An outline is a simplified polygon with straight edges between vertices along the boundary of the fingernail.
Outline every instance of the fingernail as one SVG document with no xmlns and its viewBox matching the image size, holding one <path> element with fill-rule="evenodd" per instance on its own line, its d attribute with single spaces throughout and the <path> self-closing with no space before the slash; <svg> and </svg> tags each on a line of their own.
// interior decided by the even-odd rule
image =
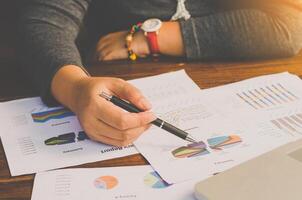
<svg viewBox="0 0 302 200">
<path fill-rule="evenodd" d="M 149 108 L 150 110 L 152 106 L 149 101 L 148 101 L 144 98 L 142 99 L 141 99 L 140 103 L 143 107 L 144 108 L 149 110 Z"/>
</svg>

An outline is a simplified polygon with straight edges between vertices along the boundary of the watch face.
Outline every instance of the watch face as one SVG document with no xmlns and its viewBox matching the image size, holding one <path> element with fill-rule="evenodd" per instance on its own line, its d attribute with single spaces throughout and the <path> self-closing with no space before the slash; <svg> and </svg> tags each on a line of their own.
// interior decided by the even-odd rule
<svg viewBox="0 0 302 200">
<path fill-rule="evenodd" d="M 146 20 L 143 24 L 141 28 L 146 32 L 154 32 L 159 30 L 162 24 L 161 20 L 157 19 L 150 19 Z"/>
</svg>

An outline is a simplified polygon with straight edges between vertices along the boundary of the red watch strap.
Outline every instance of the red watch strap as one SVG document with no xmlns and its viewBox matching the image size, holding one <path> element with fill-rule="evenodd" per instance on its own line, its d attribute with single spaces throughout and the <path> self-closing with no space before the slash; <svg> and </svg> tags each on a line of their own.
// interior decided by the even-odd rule
<svg viewBox="0 0 302 200">
<path fill-rule="evenodd" d="M 160 53 L 158 42 L 157 37 L 157 33 L 155 32 L 147 32 L 147 34 L 146 34 L 149 46 L 151 53 L 151 54 L 156 55 Z"/>
</svg>

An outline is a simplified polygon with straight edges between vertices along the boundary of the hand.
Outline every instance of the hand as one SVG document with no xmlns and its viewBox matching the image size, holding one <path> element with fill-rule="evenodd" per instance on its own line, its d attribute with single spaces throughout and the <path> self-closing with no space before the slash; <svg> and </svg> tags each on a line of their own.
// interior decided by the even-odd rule
<svg viewBox="0 0 302 200">
<path fill-rule="evenodd" d="M 123 80 L 115 78 L 93 78 L 89 77 L 81 80 L 76 88 L 75 94 L 75 99 L 77 99 L 74 109 L 83 128 L 90 138 L 94 140 L 117 146 L 124 146 L 130 144 L 140 136 L 143 132 L 149 128 L 151 122 L 157 118 L 150 112 L 134 113 L 129 113 L 125 111 L 99 96 L 99 92 L 103 91 L 110 94 L 114 94 L 129 101 L 145 111 L 151 108 L 150 104 L 147 101 L 137 89 L 127 82 Z"/>
<path fill-rule="evenodd" d="M 156 119 L 153 113 L 147 111 L 152 107 L 149 103 L 137 89 L 129 83 L 121 79 L 115 78 L 99 78 L 89 77 L 83 73 L 79 67 L 71 66 L 66 66 L 59 70 L 52 81 L 52 92 L 59 101 L 70 108 L 74 112 L 75 112 L 84 130 L 91 139 L 108 144 L 118 146 L 124 146 L 131 143 L 140 136 L 143 132 L 149 128 L 149 124 Z M 134 104 L 146 112 L 136 113 L 129 113 L 118 107 L 98 95 L 103 91 L 109 94 L 113 94 Z"/>
<path fill-rule="evenodd" d="M 125 41 L 128 31 L 121 31 L 123 32 L 119 32 L 111 33 L 101 38 L 97 44 L 96 49 L 95 55 L 95 59 L 99 61 L 105 61 L 123 59 L 127 59 L 128 57 L 128 52 L 126 47 L 125 46 L 126 42 Z M 144 36 L 143 32 L 137 32 L 139 33 L 135 33 L 133 41 L 131 47 L 134 52 L 140 57 L 145 57 L 150 53 L 146 37 Z"/>
</svg>

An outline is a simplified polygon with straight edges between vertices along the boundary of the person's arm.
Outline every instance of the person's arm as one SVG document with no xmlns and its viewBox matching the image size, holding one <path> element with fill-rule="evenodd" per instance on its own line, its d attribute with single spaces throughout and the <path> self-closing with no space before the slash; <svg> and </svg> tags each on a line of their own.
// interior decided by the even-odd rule
<svg viewBox="0 0 302 200">
<path fill-rule="evenodd" d="M 293 56 L 299 52 L 302 46 L 302 11 L 294 8 L 280 1 L 280 2 L 268 6 L 260 3 L 258 8 L 235 9 L 222 12 L 218 11 L 208 16 L 197 17 L 193 17 L 186 21 L 185 20 L 164 22 L 159 32 L 158 39 L 159 47 L 161 54 L 172 56 L 185 56 L 190 60 L 208 60 L 231 59 L 251 59 L 274 58 Z M 100 39 L 96 49 L 96 53 L 99 60 L 106 60 L 123 59 L 127 58 L 127 50 L 124 48 L 127 31 L 108 34 Z M 135 53 L 142 57 L 150 53 L 148 46 L 147 40 L 143 33 L 139 32 L 135 36 L 132 44 L 132 48 Z"/>
<path fill-rule="evenodd" d="M 156 118 L 151 112 L 133 113 L 128 113 L 117 107 L 99 96 L 101 91 L 106 91 L 107 93 L 114 94 L 131 102 L 143 110 L 150 110 L 150 105 L 140 92 L 130 84 L 120 79 L 112 78 L 90 77 L 82 66 L 81 58 L 76 44 L 76 40 L 84 17 L 89 5 L 90 0 L 30 0 L 23 14 L 20 27 L 20 47 L 19 51 L 24 69 L 33 81 L 35 87 L 39 90 L 44 102 L 49 103 L 54 99 L 75 112 L 84 130 L 91 139 L 113 145 L 123 146 L 132 142 L 143 132 L 149 127 L 149 123 Z"/>
<path fill-rule="evenodd" d="M 207 16 L 194 18 L 180 22 L 183 36 L 185 54 L 190 59 L 251 59 L 268 58 L 292 56 L 298 53 L 302 46 L 302 12 L 286 5 L 287 4 L 277 3 L 260 9 L 253 8 L 228 11 Z"/>
<path fill-rule="evenodd" d="M 19 54 L 21 58 L 23 70 L 25 71 L 32 80 L 34 85 L 38 90 L 44 102 L 50 104 L 54 103 L 50 89 L 52 79 L 56 72 L 62 67 L 66 65 L 72 65 L 82 67 L 81 58 L 77 47 L 75 43 L 81 25 L 84 17 L 89 5 L 90 0 L 63 0 L 29 0 L 24 8 L 20 22 L 20 32 L 19 30 L 20 43 Z"/>
<path fill-rule="evenodd" d="M 150 126 L 150 122 L 154 121 L 156 118 L 153 113 L 148 111 L 152 107 L 149 103 L 137 89 L 129 83 L 121 79 L 106 77 L 88 77 L 83 70 L 76 66 L 70 65 L 66 65 L 58 70 L 52 81 L 51 88 L 54 97 L 60 102 L 75 112 L 83 128 L 91 139 L 116 146 L 124 146 L 130 144 L 140 136 Z M 98 95 L 103 91 L 107 93 L 116 95 L 123 99 L 127 100 L 146 112 L 136 113 L 128 113 Z"/>
</svg>

